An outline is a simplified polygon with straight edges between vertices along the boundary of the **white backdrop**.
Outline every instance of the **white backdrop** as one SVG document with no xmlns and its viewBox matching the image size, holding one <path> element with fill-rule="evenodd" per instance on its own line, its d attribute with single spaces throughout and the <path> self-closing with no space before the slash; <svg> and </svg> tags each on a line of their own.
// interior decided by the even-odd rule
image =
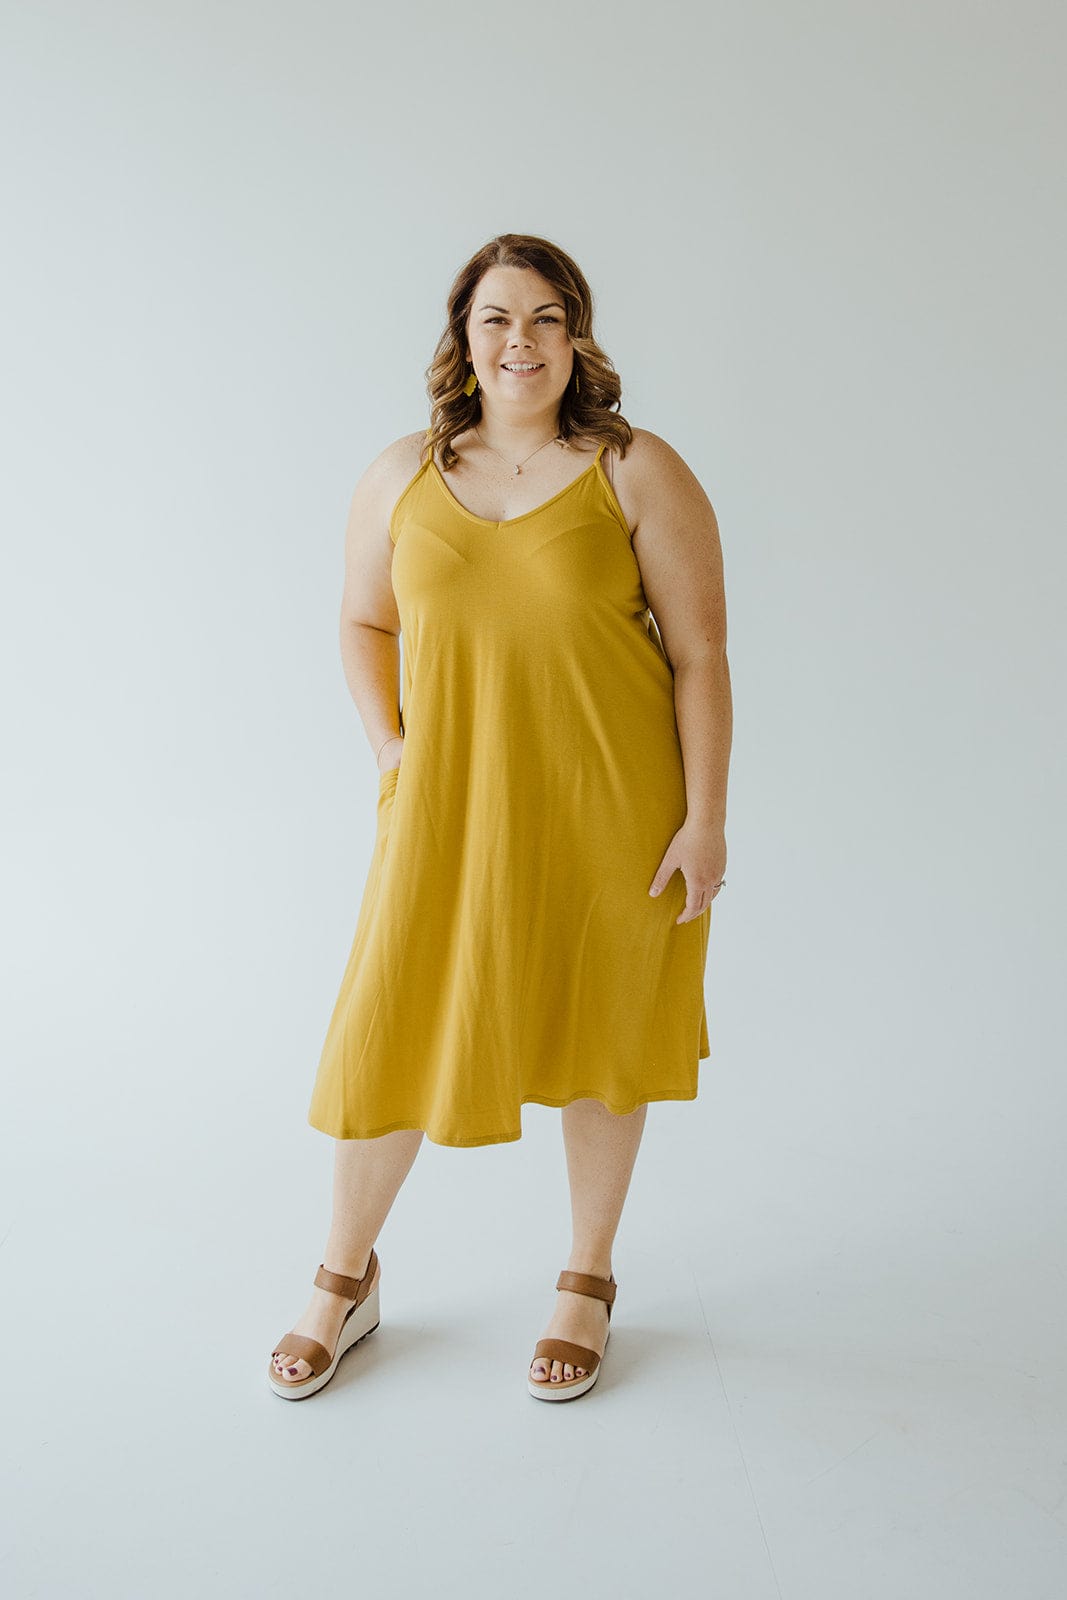
<svg viewBox="0 0 1067 1600">
<path fill-rule="evenodd" d="M 4 1130 L 0 1272 L 5 1311 L 5 1565 L 19 1595 L 275 1595 L 362 1577 L 386 1593 L 585 1594 L 596 1577 L 620 1594 L 819 1597 L 1059 1595 L 1066 1579 L 1063 1374 L 1064 355 L 1063 11 L 1046 4 L 895 3 L 422 6 L 46 3 L 7 12 L 2 90 L 7 234 L 4 355 Z M 671 441 L 706 485 L 723 533 L 735 715 L 726 887 L 713 908 L 707 989 L 711 1050 L 696 1103 L 652 1106 L 616 1249 L 615 1372 L 579 1407 L 533 1407 L 524 1380 L 570 1240 L 558 1112 L 525 1106 L 523 1141 L 468 1151 L 425 1144 L 381 1237 L 383 1327 L 310 1406 L 277 1405 L 264 1382 L 271 1343 L 305 1306 L 327 1228 L 333 1143 L 305 1124 L 317 1058 L 348 951 L 373 837 L 378 773 L 341 672 L 337 635 L 344 519 L 356 478 L 388 441 L 429 421 L 424 381 L 454 271 L 503 230 L 544 233 L 577 257 L 596 294 L 596 333 L 623 375 L 623 414 Z"/>
</svg>

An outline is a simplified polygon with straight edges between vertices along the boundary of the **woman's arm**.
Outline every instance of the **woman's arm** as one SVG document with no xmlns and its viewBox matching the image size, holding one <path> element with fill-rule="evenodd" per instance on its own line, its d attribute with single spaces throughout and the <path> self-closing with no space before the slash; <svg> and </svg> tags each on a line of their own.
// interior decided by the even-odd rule
<svg viewBox="0 0 1067 1600">
<path fill-rule="evenodd" d="M 674 700 L 685 775 L 687 813 L 685 822 L 669 843 L 648 892 L 658 895 L 678 869 L 686 882 L 686 904 L 677 922 L 691 921 L 709 907 L 724 877 L 727 853 L 725 835 L 728 771 L 732 739 L 732 693 L 726 647 L 726 613 L 721 545 L 715 512 L 702 486 L 679 454 L 659 436 L 637 428 L 626 458 L 617 464 L 617 479 L 630 524 L 644 591 L 674 673 Z"/>
<path fill-rule="evenodd" d="M 732 742 L 732 696 L 726 645 L 727 629 L 722 552 L 716 515 L 703 487 L 680 455 L 658 435 L 636 428 L 632 445 L 617 470 L 633 532 L 633 548 L 640 568 L 643 587 L 675 676 L 676 714 L 685 770 L 688 817 L 703 826 L 721 829 L 725 824 L 729 759 Z"/>
<path fill-rule="evenodd" d="M 367 468 L 354 491 L 347 520 L 344 549 L 345 572 L 340 617 L 340 645 L 344 675 L 373 751 L 379 754 L 378 765 L 380 772 L 397 765 L 401 734 L 400 699 L 400 620 L 391 581 L 392 544 L 388 525 L 394 504 L 418 465 L 418 453 L 425 431 L 403 437 L 386 448 Z"/>
</svg>

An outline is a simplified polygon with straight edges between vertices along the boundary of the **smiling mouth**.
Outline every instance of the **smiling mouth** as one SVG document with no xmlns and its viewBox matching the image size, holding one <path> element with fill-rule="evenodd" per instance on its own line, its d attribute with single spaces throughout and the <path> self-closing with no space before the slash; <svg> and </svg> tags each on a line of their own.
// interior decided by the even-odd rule
<svg viewBox="0 0 1067 1600">
<path fill-rule="evenodd" d="M 525 375 L 543 369 L 544 363 L 538 363 L 514 367 L 507 364 L 502 364 L 502 369 L 520 375 Z"/>
</svg>

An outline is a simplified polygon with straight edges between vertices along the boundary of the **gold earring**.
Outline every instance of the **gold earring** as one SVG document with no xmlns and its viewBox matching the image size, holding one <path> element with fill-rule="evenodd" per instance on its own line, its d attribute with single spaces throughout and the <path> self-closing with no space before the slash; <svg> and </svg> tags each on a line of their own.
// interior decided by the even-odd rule
<svg viewBox="0 0 1067 1600">
<path fill-rule="evenodd" d="M 577 370 L 575 372 L 575 394 L 577 395 L 580 391 L 580 383 L 579 376 Z"/>
<path fill-rule="evenodd" d="M 463 387 L 465 394 L 471 396 L 477 387 L 478 380 L 473 368 Z"/>
</svg>

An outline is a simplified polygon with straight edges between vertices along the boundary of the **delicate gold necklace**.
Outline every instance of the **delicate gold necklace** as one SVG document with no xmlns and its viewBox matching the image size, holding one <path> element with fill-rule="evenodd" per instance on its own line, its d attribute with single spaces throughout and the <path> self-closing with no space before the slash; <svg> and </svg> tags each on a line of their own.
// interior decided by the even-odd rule
<svg viewBox="0 0 1067 1600">
<path fill-rule="evenodd" d="M 513 467 L 513 471 L 515 475 L 519 475 L 521 471 L 521 466 L 525 464 L 535 454 L 546 447 L 548 443 L 556 442 L 565 447 L 566 443 L 558 434 L 551 439 L 547 440 L 539 447 L 521 462 Z M 509 460 L 486 442 L 481 434 L 479 428 L 475 425 L 474 430 L 481 441 L 484 445 L 498 455 L 502 460 Z"/>
</svg>

